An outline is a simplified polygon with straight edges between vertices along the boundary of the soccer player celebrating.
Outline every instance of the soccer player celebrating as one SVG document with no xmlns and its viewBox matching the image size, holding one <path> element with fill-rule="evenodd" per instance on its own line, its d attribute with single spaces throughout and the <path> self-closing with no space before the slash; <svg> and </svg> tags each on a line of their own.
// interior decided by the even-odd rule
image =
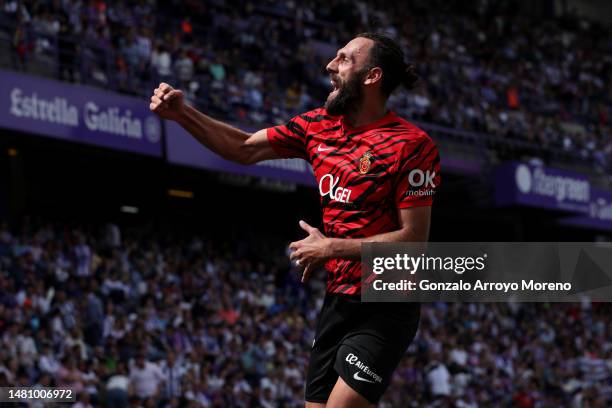
<svg viewBox="0 0 612 408">
<path fill-rule="evenodd" d="M 207 116 L 184 102 L 183 93 L 164 83 L 160 84 L 151 98 L 150 109 L 163 118 L 176 121 L 204 145 L 224 158 L 244 164 L 279 158 L 302 158 L 312 164 L 320 193 L 323 216 L 323 232 L 300 220 L 299 225 L 307 232 L 306 238 L 291 244 L 291 258 L 304 268 L 302 280 L 306 280 L 313 269 L 323 265 L 328 273 L 327 292 L 317 325 L 307 376 L 306 407 L 351 408 L 369 407 L 377 403 L 388 386 L 394 370 L 416 334 L 420 313 L 419 303 L 360 303 L 361 279 L 360 245 L 365 242 L 424 242 L 428 240 L 433 193 L 439 184 L 439 157 L 437 148 L 426 133 L 386 108 L 388 97 L 401 84 L 411 89 L 417 80 L 414 68 L 404 62 L 404 54 L 396 42 L 382 34 L 364 33 L 357 36 L 342 48 L 327 66 L 332 88 L 324 107 L 296 116 L 283 125 L 260 130 L 250 134 Z"/>
</svg>

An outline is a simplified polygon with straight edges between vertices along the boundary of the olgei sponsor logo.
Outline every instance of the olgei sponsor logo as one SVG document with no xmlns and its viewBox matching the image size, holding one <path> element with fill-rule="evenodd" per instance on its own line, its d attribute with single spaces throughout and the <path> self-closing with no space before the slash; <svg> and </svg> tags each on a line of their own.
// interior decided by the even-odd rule
<svg viewBox="0 0 612 408">
<path fill-rule="evenodd" d="M 372 371 L 369 366 L 360 361 L 359 357 L 352 353 L 348 353 L 345 359 L 345 361 L 351 365 L 353 365 L 360 370 L 365 375 L 361 376 L 359 372 L 356 372 L 353 377 L 355 380 L 373 383 L 381 383 L 383 379 L 379 375 Z"/>
<path fill-rule="evenodd" d="M 340 180 L 340 178 L 328 173 L 321 177 L 319 181 L 319 192 L 322 197 L 329 196 L 332 200 L 344 203 L 350 203 L 350 201 L 352 190 L 347 188 L 344 188 L 338 185 Z"/>
<path fill-rule="evenodd" d="M 433 195 L 435 192 L 435 188 L 436 186 L 434 182 L 436 175 L 435 171 L 424 171 L 420 169 L 413 169 L 408 176 L 408 181 L 410 188 L 406 193 L 406 195 L 413 196 L 420 196 Z"/>
</svg>

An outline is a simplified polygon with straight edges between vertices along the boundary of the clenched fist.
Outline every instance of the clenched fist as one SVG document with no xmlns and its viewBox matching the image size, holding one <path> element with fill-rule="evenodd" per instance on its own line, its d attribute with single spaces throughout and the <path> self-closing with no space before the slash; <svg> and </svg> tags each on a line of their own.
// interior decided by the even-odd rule
<svg viewBox="0 0 612 408">
<path fill-rule="evenodd" d="M 175 120 L 182 114 L 185 108 L 184 95 L 182 91 L 174 89 L 166 83 L 160 83 L 160 85 L 155 89 L 152 98 L 151 96 L 150 110 L 157 114 L 164 119 Z"/>
</svg>

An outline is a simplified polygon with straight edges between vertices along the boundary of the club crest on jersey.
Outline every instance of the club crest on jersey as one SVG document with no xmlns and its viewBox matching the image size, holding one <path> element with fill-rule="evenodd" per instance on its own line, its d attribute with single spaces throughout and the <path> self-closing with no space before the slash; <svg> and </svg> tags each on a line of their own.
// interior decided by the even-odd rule
<svg viewBox="0 0 612 408">
<path fill-rule="evenodd" d="M 372 154 L 368 151 L 363 154 L 359 161 L 359 170 L 360 174 L 365 174 L 369 171 L 371 164 L 371 160 Z"/>
</svg>

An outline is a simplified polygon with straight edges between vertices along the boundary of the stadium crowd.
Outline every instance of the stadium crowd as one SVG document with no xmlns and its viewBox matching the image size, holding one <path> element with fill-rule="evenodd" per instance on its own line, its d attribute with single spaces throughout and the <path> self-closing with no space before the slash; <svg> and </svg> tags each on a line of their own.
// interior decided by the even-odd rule
<svg viewBox="0 0 612 408">
<path fill-rule="evenodd" d="M 135 231 L 110 224 L 102 228 L 26 222 L 15 228 L 0 223 L 0 386 L 61 386 L 73 388 L 79 397 L 75 407 L 302 407 L 304 378 L 316 315 L 322 301 L 323 277 L 318 277 L 305 287 L 299 282 L 299 273 L 290 265 L 283 245 L 271 239 L 254 242 L 225 242 L 195 234 L 152 233 L 144 228 Z M 503 407 L 538 408 L 542 407 L 604 408 L 612 402 L 612 326 L 610 304 L 593 304 L 585 300 L 582 304 L 493 304 L 441 303 L 424 305 L 419 333 L 400 365 L 380 407 Z"/>
<path fill-rule="evenodd" d="M 152 85 L 164 80 L 182 88 L 207 113 L 233 121 L 274 124 L 321 104 L 331 88 L 323 68 L 338 47 L 357 33 L 377 29 L 397 37 L 425 80 L 418 90 L 393 96 L 392 107 L 409 118 L 488 135 L 492 138 L 536 146 L 539 156 L 558 151 L 566 157 L 591 161 L 598 170 L 610 170 L 612 147 L 610 122 L 612 114 L 612 54 L 611 27 L 576 18 L 532 18 L 521 15 L 513 1 L 448 2 L 441 0 L 418 0 L 407 2 L 329 0 L 289 1 L 265 0 L 250 2 L 231 0 L 206 1 L 0 0 L 0 26 L 10 38 L 14 68 L 26 70 L 30 60 L 46 54 L 56 65 L 56 77 L 149 96 Z"/>
</svg>

